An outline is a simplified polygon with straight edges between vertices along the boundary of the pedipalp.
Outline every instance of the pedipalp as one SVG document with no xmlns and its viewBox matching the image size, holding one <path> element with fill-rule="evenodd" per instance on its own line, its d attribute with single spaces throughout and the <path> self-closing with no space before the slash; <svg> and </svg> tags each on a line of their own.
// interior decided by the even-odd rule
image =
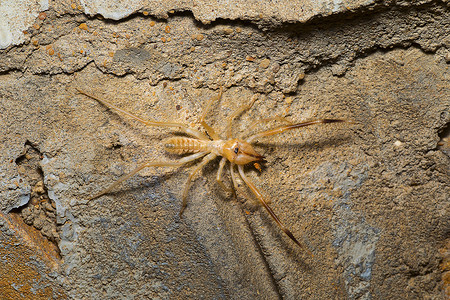
<svg viewBox="0 0 450 300">
<path fill-rule="evenodd" d="M 331 123 L 348 122 L 348 121 L 340 119 L 320 119 L 316 120 L 304 122 L 294 124 L 290 124 L 277 127 L 273 129 L 260 132 L 252 135 L 245 140 L 249 143 L 253 142 L 256 138 L 262 137 L 269 136 L 282 133 L 286 131 L 312 125 L 319 124 Z"/>
</svg>

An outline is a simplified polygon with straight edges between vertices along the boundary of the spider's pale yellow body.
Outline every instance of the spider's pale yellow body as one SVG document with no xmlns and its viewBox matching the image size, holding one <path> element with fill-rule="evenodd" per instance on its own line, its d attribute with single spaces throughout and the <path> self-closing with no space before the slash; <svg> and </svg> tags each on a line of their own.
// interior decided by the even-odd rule
<svg viewBox="0 0 450 300">
<path fill-rule="evenodd" d="M 300 243 L 294 236 L 281 222 L 270 207 L 267 201 L 259 190 L 244 173 L 244 164 L 260 161 L 265 157 L 256 152 L 251 143 L 258 138 L 278 134 L 293 129 L 316 124 L 325 123 L 346 122 L 345 120 L 335 119 L 322 119 L 294 124 L 281 117 L 277 117 L 260 120 L 256 123 L 263 123 L 268 121 L 277 120 L 288 124 L 254 134 L 245 139 L 232 138 L 231 123 L 234 118 L 251 107 L 258 97 L 254 96 L 249 104 L 241 107 L 227 119 L 227 139 L 221 139 L 214 129 L 205 122 L 205 117 L 212 103 L 213 97 L 208 103 L 200 119 L 200 123 L 206 131 L 207 135 L 197 130 L 180 123 L 151 121 L 140 118 L 104 100 L 82 91 L 77 90 L 82 94 L 96 100 L 106 106 L 149 126 L 170 127 L 175 128 L 185 134 L 194 137 L 172 137 L 165 140 L 165 147 L 168 152 L 176 154 L 189 154 L 175 161 L 160 162 L 156 161 L 143 163 L 128 174 L 123 176 L 106 189 L 92 196 L 90 200 L 101 196 L 109 192 L 116 186 L 128 179 L 143 169 L 149 167 L 177 167 L 201 158 L 202 160 L 189 175 L 182 197 L 183 204 L 180 213 L 180 217 L 187 204 L 187 196 L 193 176 L 204 166 L 217 157 L 221 157 L 216 179 L 220 186 L 226 190 L 234 193 L 233 189 L 225 186 L 221 178 L 225 164 L 229 161 L 231 177 L 234 189 L 243 192 L 237 183 L 234 171 L 237 167 L 239 175 L 245 183 L 278 225 L 298 246 L 302 247 Z M 221 87 L 218 99 L 223 95 Z M 311 255 L 310 251 L 306 249 Z"/>
<path fill-rule="evenodd" d="M 244 165 L 256 161 L 262 160 L 263 156 L 257 153 L 250 144 L 243 140 L 238 139 L 226 140 L 208 140 L 208 141 L 184 137 L 173 137 L 166 140 L 165 143 L 166 150 L 171 153 L 178 154 L 182 154 L 204 152 L 214 153 L 217 156 L 221 156 L 225 158 L 230 162 L 239 165 Z"/>
</svg>

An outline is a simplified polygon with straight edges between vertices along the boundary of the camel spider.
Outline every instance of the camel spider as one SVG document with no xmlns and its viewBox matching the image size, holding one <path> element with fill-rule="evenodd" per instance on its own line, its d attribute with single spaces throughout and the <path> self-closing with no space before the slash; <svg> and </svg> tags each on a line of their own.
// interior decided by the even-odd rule
<svg viewBox="0 0 450 300">
<path fill-rule="evenodd" d="M 143 169 L 149 167 L 179 167 L 202 157 L 202 161 L 190 172 L 182 196 L 182 206 L 180 212 L 180 217 L 187 206 L 187 196 L 192 179 L 197 172 L 210 161 L 218 157 L 222 157 L 219 164 L 216 180 L 225 191 L 235 193 L 236 189 L 246 196 L 237 183 L 236 176 L 234 171 L 236 167 L 241 178 L 284 233 L 300 247 L 305 249 L 312 255 L 310 251 L 301 244 L 280 220 L 268 204 L 269 203 L 255 185 L 244 173 L 244 165 L 254 163 L 256 168 L 259 169 L 258 161 L 262 161 L 264 157 L 255 151 L 251 143 L 259 138 L 282 133 L 286 131 L 316 124 L 327 123 L 348 122 L 340 119 L 320 119 L 294 124 L 281 117 L 276 117 L 259 120 L 252 124 L 248 129 L 252 128 L 257 124 L 277 120 L 287 124 L 251 135 L 245 139 L 232 138 L 232 120 L 239 115 L 252 107 L 258 95 L 253 96 L 249 104 L 242 106 L 227 118 L 226 139 L 221 139 L 214 129 L 204 121 L 215 97 L 209 100 L 199 120 L 208 135 L 180 123 L 151 121 L 143 119 L 93 95 L 77 89 L 78 92 L 101 103 L 107 107 L 149 126 L 170 127 L 175 128 L 187 135 L 194 137 L 171 137 L 165 141 L 166 150 L 171 153 L 178 154 L 190 154 L 176 161 L 168 162 L 155 161 L 143 163 L 127 174 L 121 177 L 109 187 L 92 196 L 89 200 L 97 198 L 109 192 L 115 187 L 130 178 Z M 227 161 L 229 161 L 231 178 L 235 190 L 228 187 L 222 182 L 222 173 Z M 221 87 L 216 101 L 220 101 L 223 91 Z"/>
</svg>

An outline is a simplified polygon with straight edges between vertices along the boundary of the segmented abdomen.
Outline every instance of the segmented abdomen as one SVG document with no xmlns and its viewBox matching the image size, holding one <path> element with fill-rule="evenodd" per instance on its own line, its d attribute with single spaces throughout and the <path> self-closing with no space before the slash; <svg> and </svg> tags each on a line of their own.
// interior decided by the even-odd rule
<svg viewBox="0 0 450 300">
<path fill-rule="evenodd" d="M 194 153 L 199 152 L 208 151 L 206 142 L 201 140 L 191 138 L 181 137 L 174 137 L 166 140 L 165 143 L 165 147 L 167 151 L 175 154 L 179 154 Z"/>
</svg>

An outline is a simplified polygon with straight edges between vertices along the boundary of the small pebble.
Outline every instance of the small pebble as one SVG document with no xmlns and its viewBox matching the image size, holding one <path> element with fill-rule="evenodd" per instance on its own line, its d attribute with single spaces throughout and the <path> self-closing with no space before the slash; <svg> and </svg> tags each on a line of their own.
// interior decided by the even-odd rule
<svg viewBox="0 0 450 300">
<path fill-rule="evenodd" d="M 86 23 L 81 23 L 78 27 L 83 30 L 84 30 L 88 31 L 88 27 Z"/>
<path fill-rule="evenodd" d="M 33 188 L 32 191 L 39 194 L 43 194 L 45 192 L 44 188 L 44 184 L 43 181 L 39 181 Z"/>
<path fill-rule="evenodd" d="M 268 58 L 264 59 L 260 62 L 260 66 L 263 68 L 267 68 L 268 67 L 270 63 L 270 59 L 266 59 Z"/>
</svg>

